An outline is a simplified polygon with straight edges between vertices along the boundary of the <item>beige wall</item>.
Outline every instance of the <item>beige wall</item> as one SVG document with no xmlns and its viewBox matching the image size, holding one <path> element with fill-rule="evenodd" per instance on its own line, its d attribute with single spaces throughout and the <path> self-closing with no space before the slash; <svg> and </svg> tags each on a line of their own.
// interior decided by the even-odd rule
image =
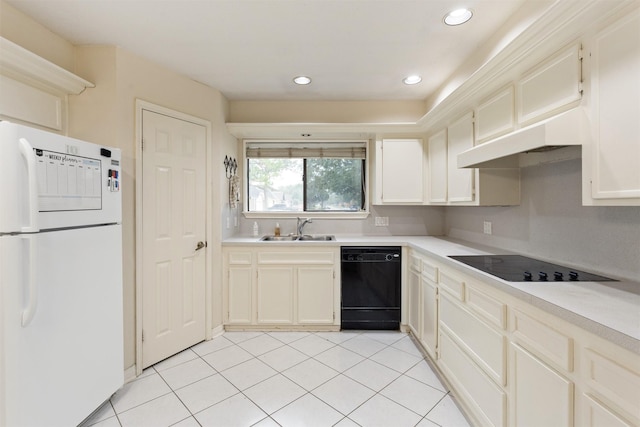
<svg viewBox="0 0 640 427">
<path fill-rule="evenodd" d="M 131 367 L 135 362 L 135 279 L 136 269 L 135 250 L 136 122 L 135 101 L 140 99 L 210 121 L 212 125 L 212 145 L 209 150 L 213 166 L 212 176 L 213 204 L 209 224 L 212 228 L 213 240 L 210 253 L 212 265 L 213 300 L 214 304 L 213 321 L 214 327 L 221 324 L 221 259 L 220 255 L 221 217 L 224 206 L 222 194 L 224 171 L 221 167 L 223 154 L 235 149 L 235 139 L 226 132 L 227 101 L 218 91 L 175 73 L 117 47 L 93 46 L 82 46 L 76 48 L 76 71 L 78 75 L 95 83 L 96 87 L 70 100 L 70 121 L 69 132 L 71 136 L 121 148 L 123 155 L 123 179 L 122 184 L 123 206 L 124 284 L 125 368 Z"/>
<path fill-rule="evenodd" d="M 405 122 L 414 123 L 425 114 L 425 105 L 423 101 L 231 101 L 229 121 L 236 123 L 388 123 Z"/>
<path fill-rule="evenodd" d="M 0 36 L 5 38 L 42 57 L 61 67 L 73 72 L 74 60 L 74 47 L 71 43 L 59 36 L 21 12 L 11 6 L 0 0 Z"/>
</svg>

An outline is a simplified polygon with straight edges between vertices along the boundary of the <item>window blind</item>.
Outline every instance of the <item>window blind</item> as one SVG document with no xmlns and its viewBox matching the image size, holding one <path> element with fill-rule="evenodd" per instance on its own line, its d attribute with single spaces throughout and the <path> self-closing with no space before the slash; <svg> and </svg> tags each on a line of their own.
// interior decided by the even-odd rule
<svg viewBox="0 0 640 427">
<path fill-rule="evenodd" d="M 332 159 L 341 158 L 366 159 L 366 142 L 360 141 L 356 142 L 261 142 L 248 142 L 246 146 L 246 158 L 327 158 Z"/>
</svg>

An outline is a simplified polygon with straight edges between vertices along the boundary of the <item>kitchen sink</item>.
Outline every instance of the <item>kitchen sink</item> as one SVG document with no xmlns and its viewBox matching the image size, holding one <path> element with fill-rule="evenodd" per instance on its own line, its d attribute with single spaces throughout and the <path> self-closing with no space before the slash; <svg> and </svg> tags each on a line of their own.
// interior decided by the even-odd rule
<svg viewBox="0 0 640 427">
<path fill-rule="evenodd" d="M 262 237 L 261 236 L 260 241 L 335 241 L 335 236 L 331 235 L 304 235 L 300 236 L 296 235 L 278 236 L 272 235 L 266 235 Z"/>
<path fill-rule="evenodd" d="M 303 241 L 333 241 L 335 240 L 335 236 L 331 235 L 301 235 L 303 236 L 299 236 L 298 240 Z"/>
<path fill-rule="evenodd" d="M 269 235 L 265 235 L 259 240 L 264 241 L 293 241 L 297 240 L 298 236 L 281 236 Z"/>
</svg>

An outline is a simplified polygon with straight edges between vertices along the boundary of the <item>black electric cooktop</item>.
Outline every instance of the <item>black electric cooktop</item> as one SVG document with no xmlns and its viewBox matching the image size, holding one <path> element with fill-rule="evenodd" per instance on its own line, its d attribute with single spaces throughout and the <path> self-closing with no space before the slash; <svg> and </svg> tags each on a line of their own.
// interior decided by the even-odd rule
<svg viewBox="0 0 640 427">
<path fill-rule="evenodd" d="M 475 256 L 450 256 L 448 257 L 485 272 L 491 274 L 507 281 L 516 282 L 542 282 L 565 281 L 592 281 L 596 282 L 605 281 L 615 281 L 617 280 L 571 268 L 518 255 L 477 255 Z"/>
</svg>

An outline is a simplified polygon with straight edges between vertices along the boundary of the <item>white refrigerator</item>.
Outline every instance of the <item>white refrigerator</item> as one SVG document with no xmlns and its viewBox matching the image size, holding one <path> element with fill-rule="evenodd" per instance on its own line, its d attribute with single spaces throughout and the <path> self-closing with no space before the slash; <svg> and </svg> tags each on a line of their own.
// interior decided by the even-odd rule
<svg viewBox="0 0 640 427">
<path fill-rule="evenodd" d="M 123 385 L 123 326 L 121 204 L 121 152 L 117 150 L 0 120 L 0 278 L 0 426 L 14 427 L 33 426 L 41 427 L 76 426 L 95 410 Z"/>
</svg>

